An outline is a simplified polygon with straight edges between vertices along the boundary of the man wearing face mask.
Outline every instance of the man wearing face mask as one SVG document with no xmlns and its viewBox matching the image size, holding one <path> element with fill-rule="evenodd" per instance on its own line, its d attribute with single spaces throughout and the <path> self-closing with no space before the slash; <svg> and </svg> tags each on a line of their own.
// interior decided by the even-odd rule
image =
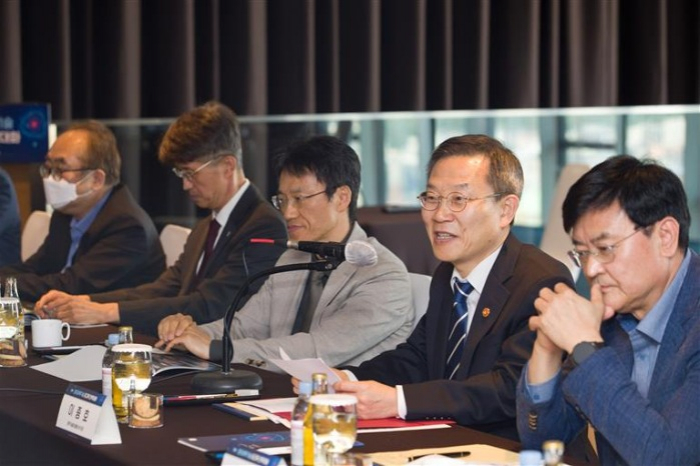
<svg viewBox="0 0 700 466">
<path fill-rule="evenodd" d="M 164 255 L 155 226 L 150 218 L 134 199 L 126 186 L 120 183 L 121 160 L 113 133 L 98 121 L 87 121 L 72 125 L 69 129 L 60 135 L 47 154 L 45 163 L 40 167 L 47 202 L 55 209 L 51 219 L 49 234 L 39 250 L 24 262 L 0 268 L 0 276 L 17 276 L 20 295 L 23 300 L 34 302 L 52 288 L 77 294 L 108 291 L 149 282 L 158 277 L 165 267 Z"/>
</svg>

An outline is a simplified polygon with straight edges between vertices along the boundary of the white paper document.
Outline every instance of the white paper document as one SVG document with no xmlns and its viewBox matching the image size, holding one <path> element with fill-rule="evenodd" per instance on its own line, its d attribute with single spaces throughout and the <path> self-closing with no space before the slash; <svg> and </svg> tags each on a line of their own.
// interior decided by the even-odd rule
<svg viewBox="0 0 700 466">
<path fill-rule="evenodd" d="M 327 377 L 329 393 L 333 393 L 332 385 L 341 380 L 330 367 L 320 358 L 311 358 L 292 360 L 282 348 L 280 348 L 280 359 L 270 359 L 269 361 L 283 370 L 293 377 L 303 381 L 311 381 L 313 373 L 326 373 Z"/>
<path fill-rule="evenodd" d="M 71 354 L 61 358 L 55 361 L 33 366 L 31 368 L 71 382 L 80 382 L 101 380 L 101 376 L 102 361 L 106 348 L 100 345 L 87 346 Z"/>
</svg>

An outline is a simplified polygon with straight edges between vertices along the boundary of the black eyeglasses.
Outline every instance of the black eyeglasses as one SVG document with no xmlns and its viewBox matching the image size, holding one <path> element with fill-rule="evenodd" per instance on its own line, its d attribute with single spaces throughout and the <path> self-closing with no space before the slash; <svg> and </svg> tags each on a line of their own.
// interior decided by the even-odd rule
<svg viewBox="0 0 700 466">
<path fill-rule="evenodd" d="M 70 169 L 54 167 L 44 164 L 39 167 L 39 172 L 41 177 L 45 179 L 50 176 L 58 181 L 62 178 L 64 173 L 71 172 L 79 172 L 86 171 L 95 170 L 95 168 L 85 167 L 87 168 L 82 168 Z"/>
<path fill-rule="evenodd" d="M 607 264 L 612 262 L 615 257 L 615 250 L 621 243 L 635 235 L 638 232 L 646 229 L 648 227 L 636 227 L 633 232 L 614 243 L 610 245 L 601 247 L 596 250 L 577 251 L 575 248 L 567 252 L 569 257 L 577 267 L 581 268 L 585 266 L 591 257 L 595 257 L 600 264 Z"/>
<path fill-rule="evenodd" d="M 502 196 L 505 193 L 495 193 L 481 197 L 470 198 L 459 192 L 454 192 L 450 193 L 446 196 L 441 196 L 435 193 L 429 192 L 422 192 L 417 198 L 425 210 L 434 211 L 439 208 L 443 200 L 446 200 L 448 208 L 453 212 L 462 212 L 470 202 L 489 198 Z"/>
<path fill-rule="evenodd" d="M 299 208 L 303 201 L 312 198 L 321 194 L 326 193 L 326 189 L 315 193 L 307 195 L 296 195 L 291 197 L 291 199 L 284 195 L 280 194 L 272 196 L 271 200 L 274 207 L 280 211 L 285 210 L 288 206 L 293 204 Z"/>
</svg>

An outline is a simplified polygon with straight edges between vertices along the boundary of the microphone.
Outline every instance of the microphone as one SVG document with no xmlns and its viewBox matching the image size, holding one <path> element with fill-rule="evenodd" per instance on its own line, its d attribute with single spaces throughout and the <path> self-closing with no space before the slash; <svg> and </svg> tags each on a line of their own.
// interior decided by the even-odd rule
<svg viewBox="0 0 700 466">
<path fill-rule="evenodd" d="M 332 242 L 293 241 L 257 238 L 253 238 L 249 242 L 256 243 L 272 244 L 315 254 L 340 261 L 346 261 L 350 264 L 362 267 L 375 265 L 378 260 L 377 252 L 373 246 L 365 241 L 358 240 L 348 242 L 347 244 Z"/>
<path fill-rule="evenodd" d="M 235 312 L 239 309 L 240 300 L 246 295 L 251 284 L 261 278 L 278 273 L 301 270 L 332 271 L 342 262 L 338 260 L 326 260 L 295 264 L 283 265 L 264 270 L 246 278 L 226 310 L 224 317 L 224 329 L 222 337 L 222 367 L 221 372 L 201 372 L 195 375 L 192 379 L 191 385 L 194 392 L 200 394 L 209 394 L 232 393 L 240 389 L 253 389 L 262 390 L 263 382 L 259 374 L 249 371 L 231 368 L 231 361 L 233 357 L 233 345 L 230 330 Z M 264 240 L 259 242 L 274 243 L 274 240 Z"/>
</svg>

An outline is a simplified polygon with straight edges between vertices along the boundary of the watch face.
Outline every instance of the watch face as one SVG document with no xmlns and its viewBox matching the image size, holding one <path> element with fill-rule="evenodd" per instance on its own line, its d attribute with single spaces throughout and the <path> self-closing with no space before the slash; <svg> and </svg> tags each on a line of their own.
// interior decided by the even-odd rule
<svg viewBox="0 0 700 466">
<path fill-rule="evenodd" d="M 603 347 L 603 343 L 595 342 L 581 342 L 575 346 L 572 352 L 572 358 L 574 362 L 577 366 L 581 364 L 597 350 Z"/>
</svg>

